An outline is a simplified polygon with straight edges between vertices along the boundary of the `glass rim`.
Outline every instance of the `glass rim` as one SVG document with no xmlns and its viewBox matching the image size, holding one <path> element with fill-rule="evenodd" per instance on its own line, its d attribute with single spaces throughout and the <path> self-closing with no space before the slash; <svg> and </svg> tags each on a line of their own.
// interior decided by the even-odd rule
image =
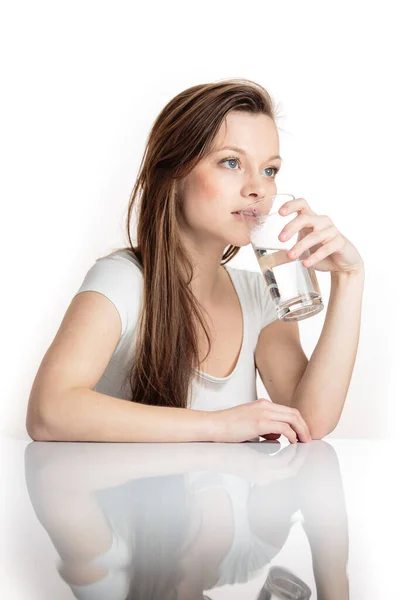
<svg viewBox="0 0 400 600">
<path fill-rule="evenodd" d="M 250 203 L 240 211 L 238 211 L 240 215 L 241 214 L 249 207 L 269 199 L 274 198 L 280 196 L 290 196 L 294 201 L 295 197 L 293 194 L 281 192 L 280 193 L 269 196 L 255 200 L 256 201 Z M 271 215 L 275 214 L 279 214 L 279 208 L 278 210 L 273 212 L 269 212 L 265 217 L 267 218 Z"/>
</svg>

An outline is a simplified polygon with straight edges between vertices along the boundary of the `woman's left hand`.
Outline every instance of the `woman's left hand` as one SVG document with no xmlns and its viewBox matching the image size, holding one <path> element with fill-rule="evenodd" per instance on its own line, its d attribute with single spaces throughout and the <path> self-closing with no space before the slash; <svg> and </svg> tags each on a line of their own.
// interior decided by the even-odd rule
<svg viewBox="0 0 400 600">
<path fill-rule="evenodd" d="M 341 272 L 350 273 L 360 272 L 364 270 L 363 260 L 356 248 L 334 225 L 331 219 L 327 216 L 318 215 L 313 212 L 304 198 L 297 198 L 287 202 L 279 209 L 279 213 L 286 216 L 294 211 L 299 213 L 293 220 L 286 224 L 279 236 L 280 241 L 286 241 L 299 231 L 298 241 L 288 253 L 289 259 L 298 259 L 306 250 L 310 250 L 310 256 L 301 262 L 306 267 L 312 267 L 319 271 Z M 281 236 L 286 233 L 286 237 Z"/>
</svg>

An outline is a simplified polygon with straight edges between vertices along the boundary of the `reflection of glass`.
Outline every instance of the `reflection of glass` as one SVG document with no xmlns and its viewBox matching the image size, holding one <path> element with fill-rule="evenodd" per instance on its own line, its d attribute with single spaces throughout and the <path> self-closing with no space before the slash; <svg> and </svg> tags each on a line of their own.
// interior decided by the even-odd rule
<svg viewBox="0 0 400 600">
<path fill-rule="evenodd" d="M 301 263 L 311 254 L 308 249 L 300 256 L 295 259 L 290 259 L 287 253 L 303 236 L 301 231 L 296 233 L 287 241 L 280 241 L 278 237 L 285 225 L 294 219 L 298 213 L 291 213 L 284 217 L 278 212 L 283 203 L 296 198 L 290 194 L 278 194 L 254 202 L 243 209 L 240 213 L 243 221 L 247 227 L 251 243 L 266 283 L 268 291 L 275 305 L 280 321 L 298 321 L 319 313 L 324 307 L 318 282 L 316 276 L 315 270 L 312 266 L 307 268 Z"/>
<path fill-rule="evenodd" d="M 289 600 L 308 600 L 311 596 L 311 590 L 308 585 L 293 573 L 284 567 L 278 566 L 271 566 L 266 582 L 261 590 L 257 600 L 268 600 L 271 598 L 271 594 L 274 594 L 274 598 Z"/>
</svg>

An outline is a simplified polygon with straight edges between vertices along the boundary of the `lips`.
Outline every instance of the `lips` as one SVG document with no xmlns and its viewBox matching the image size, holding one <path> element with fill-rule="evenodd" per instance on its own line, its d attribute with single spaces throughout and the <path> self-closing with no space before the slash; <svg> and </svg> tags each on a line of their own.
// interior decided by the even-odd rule
<svg viewBox="0 0 400 600">
<path fill-rule="evenodd" d="M 244 216 L 254 218 L 257 216 L 254 212 L 243 211 L 239 212 L 240 211 L 236 211 L 231 213 L 232 214 L 240 216 Z"/>
</svg>

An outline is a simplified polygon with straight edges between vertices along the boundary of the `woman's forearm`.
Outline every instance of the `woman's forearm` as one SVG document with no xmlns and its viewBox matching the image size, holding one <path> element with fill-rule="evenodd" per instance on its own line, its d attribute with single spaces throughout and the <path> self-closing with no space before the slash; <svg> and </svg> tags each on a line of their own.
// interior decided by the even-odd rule
<svg viewBox="0 0 400 600">
<path fill-rule="evenodd" d="M 123 400 L 85 388 L 76 388 L 62 392 L 57 398 L 48 398 L 41 404 L 45 407 L 40 424 L 27 426 L 28 433 L 34 440 L 41 441 L 121 442 L 171 442 L 214 441 L 214 422 L 211 412 L 181 408 L 151 406 Z"/>
<path fill-rule="evenodd" d="M 353 274 L 339 273 L 331 273 L 331 290 L 327 312 L 320 338 L 309 361 L 308 365 L 294 393 L 292 406 L 298 409 L 309 426 L 312 436 L 322 437 L 332 431 L 336 426 L 340 417 L 350 383 L 355 361 L 358 345 L 360 329 L 362 301 L 364 282 L 364 270 Z"/>
</svg>

